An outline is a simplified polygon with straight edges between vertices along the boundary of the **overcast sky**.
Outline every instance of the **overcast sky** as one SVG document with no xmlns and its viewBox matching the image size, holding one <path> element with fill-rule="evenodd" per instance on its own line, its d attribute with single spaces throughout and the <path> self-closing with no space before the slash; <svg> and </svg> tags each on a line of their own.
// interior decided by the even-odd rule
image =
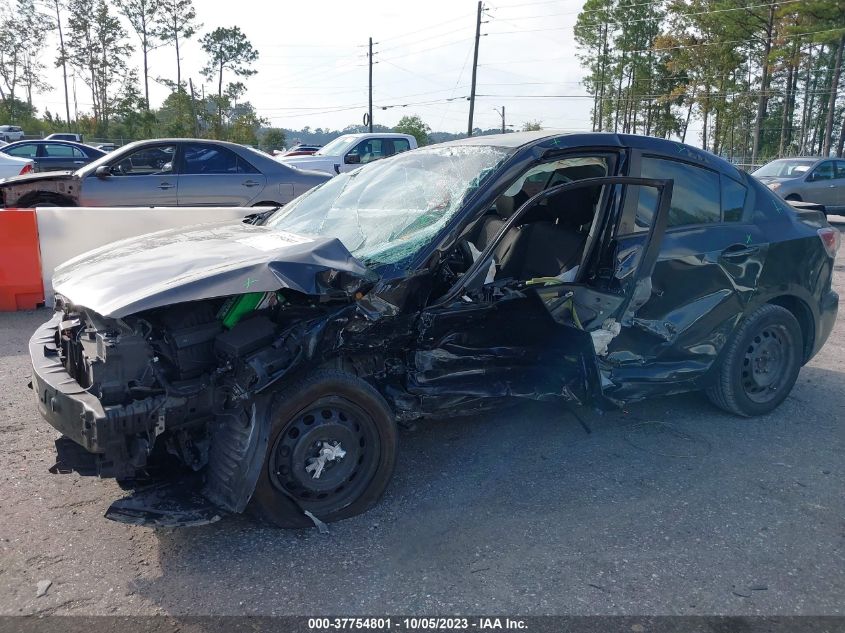
<svg viewBox="0 0 845 633">
<path fill-rule="evenodd" d="M 392 126 L 405 114 L 418 114 L 434 131 L 466 131 L 477 2 L 470 0 L 429 0 L 414 3 L 403 0 L 328 1 L 194 0 L 202 34 L 219 26 L 240 26 L 260 53 L 256 75 L 246 80 L 247 97 L 273 126 L 299 129 L 304 126 L 338 129 L 361 121 L 367 106 L 367 39 L 374 37 L 374 123 Z M 505 106 L 507 123 L 517 128 L 529 120 L 540 120 L 544 127 L 589 131 L 591 102 L 580 82 L 583 73 L 576 57 L 572 28 L 584 0 L 505 0 L 485 3 L 480 45 L 475 126 L 485 128 L 501 126 L 501 119 L 494 109 Z M 151 102 L 157 107 L 169 92 L 151 78 L 176 79 L 175 50 L 164 46 L 150 56 Z M 182 76 L 213 91 L 215 84 L 200 77 L 204 59 L 196 36 L 182 48 Z M 36 98 L 36 106 L 64 113 L 60 70 L 50 69 L 47 79 L 55 89 Z M 79 112 L 90 111 L 90 95 L 83 81 L 75 80 Z M 43 62 L 49 63 L 57 41 L 43 53 Z M 137 51 L 132 63 L 141 68 L 141 57 Z M 570 95 L 547 99 L 542 95 Z"/>
</svg>

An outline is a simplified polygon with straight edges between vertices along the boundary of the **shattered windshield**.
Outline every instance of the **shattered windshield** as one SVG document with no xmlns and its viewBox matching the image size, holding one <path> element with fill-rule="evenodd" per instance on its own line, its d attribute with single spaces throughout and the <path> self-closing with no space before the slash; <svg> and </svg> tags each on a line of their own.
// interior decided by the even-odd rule
<svg viewBox="0 0 845 633">
<path fill-rule="evenodd" d="M 276 229 L 309 236 L 337 237 L 353 255 L 366 263 L 393 264 L 410 256 L 432 240 L 459 210 L 468 194 L 476 190 L 484 179 L 510 154 L 505 148 L 486 146 L 452 146 L 417 150 L 372 163 L 358 170 L 340 175 L 295 200 L 270 219 L 267 225 Z"/>
</svg>

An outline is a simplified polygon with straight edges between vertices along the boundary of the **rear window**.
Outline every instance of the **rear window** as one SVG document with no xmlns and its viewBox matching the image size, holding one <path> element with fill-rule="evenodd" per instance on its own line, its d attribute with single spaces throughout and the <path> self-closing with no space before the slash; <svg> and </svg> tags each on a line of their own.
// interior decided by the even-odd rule
<svg viewBox="0 0 845 633">
<path fill-rule="evenodd" d="M 11 149 L 6 150 L 6 154 L 17 157 L 34 159 L 37 155 L 37 145 L 33 144 L 26 144 L 17 146 Z"/>
<path fill-rule="evenodd" d="M 641 174 L 643 178 L 672 179 L 674 183 L 671 203 L 666 226 L 671 227 L 719 222 L 721 218 L 720 199 L 720 182 L 718 174 L 709 170 L 666 159 L 644 157 L 641 162 Z M 649 187 L 640 187 L 635 224 L 637 230 L 644 230 L 651 226 L 653 212 L 657 207 L 656 203 L 657 191 Z"/>
<path fill-rule="evenodd" d="M 747 194 L 747 190 L 745 186 L 725 176 L 721 176 L 722 192 L 722 205 L 723 217 L 725 222 L 738 222 L 742 220 Z"/>
<path fill-rule="evenodd" d="M 756 223 L 765 223 L 784 219 L 794 212 L 794 208 L 754 178 L 747 178 L 753 194 L 753 221 Z"/>
</svg>

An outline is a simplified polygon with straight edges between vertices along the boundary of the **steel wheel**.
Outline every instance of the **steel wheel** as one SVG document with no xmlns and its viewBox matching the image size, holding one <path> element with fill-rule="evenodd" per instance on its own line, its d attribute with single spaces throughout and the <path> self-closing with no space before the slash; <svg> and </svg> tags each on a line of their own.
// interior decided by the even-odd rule
<svg viewBox="0 0 845 633">
<path fill-rule="evenodd" d="M 751 341 L 746 350 L 743 360 L 742 383 L 745 394 L 751 400 L 758 403 L 765 403 L 773 399 L 784 386 L 787 378 L 785 370 L 787 366 L 787 358 L 790 353 L 788 347 L 788 336 L 785 326 L 771 325 L 763 329 Z"/>
<path fill-rule="evenodd" d="M 364 412 L 354 404 L 338 397 L 323 398 L 294 419 L 277 437 L 269 455 L 268 474 L 271 483 L 276 489 L 294 497 L 302 508 L 318 514 L 344 507 L 360 496 L 369 483 L 379 463 L 380 449 L 377 430 Z"/>
<path fill-rule="evenodd" d="M 713 382 L 707 389 L 707 395 L 716 405 L 727 411 L 743 416 L 763 415 L 771 411 L 785 399 L 795 383 L 801 366 L 803 343 L 802 331 L 795 317 L 786 309 L 780 305 L 766 304 L 755 310 L 742 321 L 724 351 Z"/>
</svg>

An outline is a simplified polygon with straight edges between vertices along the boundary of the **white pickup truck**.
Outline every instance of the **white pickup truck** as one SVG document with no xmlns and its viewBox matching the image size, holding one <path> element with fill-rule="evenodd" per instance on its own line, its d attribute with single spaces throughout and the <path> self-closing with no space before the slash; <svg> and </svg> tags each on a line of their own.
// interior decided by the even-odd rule
<svg viewBox="0 0 845 633">
<path fill-rule="evenodd" d="M 364 133 L 362 134 L 349 134 L 338 137 L 312 155 L 284 157 L 280 156 L 275 160 L 303 169 L 322 171 L 333 175 L 352 170 L 364 164 L 402 152 L 417 148 L 416 139 L 410 135 L 395 133 Z"/>
</svg>

